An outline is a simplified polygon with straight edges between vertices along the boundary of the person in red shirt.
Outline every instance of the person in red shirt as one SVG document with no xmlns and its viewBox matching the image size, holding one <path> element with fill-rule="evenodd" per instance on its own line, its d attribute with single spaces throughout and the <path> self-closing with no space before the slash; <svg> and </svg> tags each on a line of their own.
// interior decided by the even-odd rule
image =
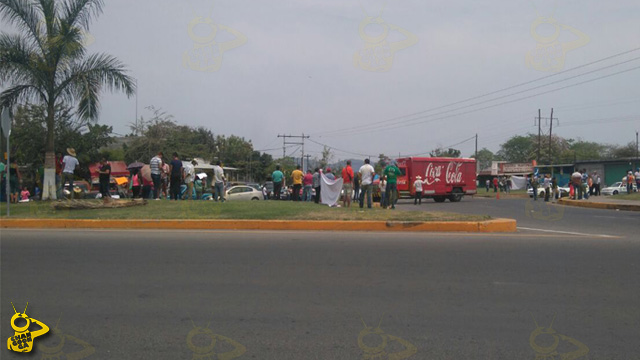
<svg viewBox="0 0 640 360">
<path fill-rule="evenodd" d="M 311 201 L 312 196 L 312 192 L 313 176 L 311 170 L 307 170 L 307 171 L 303 178 L 303 192 L 302 201 Z"/>
<path fill-rule="evenodd" d="M 346 167 L 342 170 L 343 186 L 343 207 L 350 207 L 352 195 L 354 174 L 351 165 L 351 161 L 348 159 Z"/>
<path fill-rule="evenodd" d="M 498 190 L 498 181 L 497 177 L 494 177 L 493 180 L 494 192 L 497 192 Z"/>
</svg>

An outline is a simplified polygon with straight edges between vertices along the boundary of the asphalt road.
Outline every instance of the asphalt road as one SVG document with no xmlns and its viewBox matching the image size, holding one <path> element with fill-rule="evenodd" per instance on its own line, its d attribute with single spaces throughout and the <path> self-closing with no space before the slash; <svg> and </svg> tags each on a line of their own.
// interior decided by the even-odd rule
<svg viewBox="0 0 640 360">
<path fill-rule="evenodd" d="M 565 232 L 594 235 L 635 236 L 637 240 L 640 233 L 640 212 L 582 208 L 555 204 L 550 202 L 534 201 L 532 199 L 516 198 L 505 199 L 464 197 L 462 201 L 457 203 L 452 203 L 447 200 L 443 203 L 436 203 L 430 199 L 424 199 L 421 205 L 413 206 L 413 200 L 401 199 L 398 204 L 397 208 L 402 210 L 421 211 L 442 211 L 469 214 L 488 214 L 495 218 L 511 218 L 517 220 L 518 228 L 523 231 L 546 232 L 550 234 L 561 234 Z"/>
<path fill-rule="evenodd" d="M 587 359 L 637 359 L 640 353 L 640 242 L 629 234 L 618 237 L 599 237 L 526 231 L 514 234 L 408 234 L 308 232 L 132 231 L 1 230 L 1 337 L 10 338 L 11 301 L 20 310 L 29 301 L 27 314 L 58 330 L 37 340 L 33 358 L 87 359 L 215 359 L 214 354 L 227 353 L 219 359 L 305 359 L 533 359 L 547 350 L 531 347 L 530 337 L 537 326 L 553 328 L 559 343 L 555 351 L 561 354 L 588 349 Z M 537 346 L 553 346 L 553 335 L 541 335 L 533 339 Z M 24 358 L 4 348 L 0 353 L 2 359 Z M 207 347 L 214 333 L 216 345 Z"/>
</svg>

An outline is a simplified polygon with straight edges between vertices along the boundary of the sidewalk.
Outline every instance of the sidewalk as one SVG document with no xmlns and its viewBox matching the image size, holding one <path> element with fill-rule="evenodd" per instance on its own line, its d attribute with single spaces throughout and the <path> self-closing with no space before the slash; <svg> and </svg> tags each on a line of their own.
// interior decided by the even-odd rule
<svg viewBox="0 0 640 360">
<path fill-rule="evenodd" d="M 558 200 L 558 204 L 581 207 L 604 209 L 610 209 L 630 211 L 640 211 L 640 201 L 636 200 L 625 200 L 612 198 L 611 196 L 591 196 L 587 199 L 579 200 L 570 200 L 566 198 Z"/>
</svg>

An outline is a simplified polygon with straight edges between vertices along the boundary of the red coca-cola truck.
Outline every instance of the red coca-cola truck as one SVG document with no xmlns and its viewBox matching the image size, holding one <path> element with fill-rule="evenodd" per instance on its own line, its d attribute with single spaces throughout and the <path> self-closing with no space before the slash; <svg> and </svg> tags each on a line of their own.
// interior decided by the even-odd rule
<svg viewBox="0 0 640 360">
<path fill-rule="evenodd" d="M 411 157 L 397 159 L 397 165 L 403 175 L 398 177 L 397 182 L 398 190 L 400 197 L 405 197 L 414 196 L 415 190 L 413 185 L 418 175 L 421 176 L 423 184 L 423 197 L 428 198 L 432 198 L 437 202 L 443 202 L 447 199 L 453 202 L 457 202 L 461 200 L 464 195 L 471 195 L 476 194 L 477 190 L 476 175 L 476 163 L 475 159 L 460 158 L 442 158 Z"/>
</svg>

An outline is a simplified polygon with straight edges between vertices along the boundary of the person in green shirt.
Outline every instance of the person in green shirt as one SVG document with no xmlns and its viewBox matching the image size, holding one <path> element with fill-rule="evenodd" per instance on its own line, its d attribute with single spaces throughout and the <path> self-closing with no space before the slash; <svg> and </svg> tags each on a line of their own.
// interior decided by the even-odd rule
<svg viewBox="0 0 640 360">
<path fill-rule="evenodd" d="M 397 177 L 403 174 L 398 167 L 397 168 L 395 161 L 386 167 L 383 171 L 383 175 L 387 183 L 385 191 L 385 195 L 386 197 L 385 202 L 387 206 L 391 205 L 391 209 L 395 209 L 395 204 L 398 198 L 397 187 Z"/>
<path fill-rule="evenodd" d="M 274 186 L 274 197 L 276 200 L 280 200 L 281 191 L 283 184 L 284 175 L 281 170 L 280 172 L 280 167 L 278 164 L 275 171 L 272 174 L 272 179 Z"/>
</svg>

